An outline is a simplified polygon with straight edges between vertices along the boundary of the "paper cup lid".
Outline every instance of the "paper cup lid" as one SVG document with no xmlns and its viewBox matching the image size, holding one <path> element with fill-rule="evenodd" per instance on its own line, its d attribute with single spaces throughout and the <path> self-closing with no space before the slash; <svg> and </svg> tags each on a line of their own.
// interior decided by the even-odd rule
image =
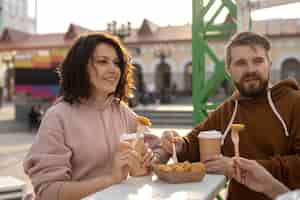
<svg viewBox="0 0 300 200">
<path fill-rule="evenodd" d="M 212 131 L 200 131 L 200 135 L 199 133 L 198 138 L 206 138 L 210 139 L 217 138 L 222 138 L 222 135 L 220 131 L 214 130 L 210 130 Z"/>
<path fill-rule="evenodd" d="M 288 192 L 284 194 L 283 194 L 276 198 L 276 200 L 299 200 L 300 198 L 300 190 L 296 190 L 294 191 Z"/>
<path fill-rule="evenodd" d="M 133 133 L 125 133 L 120 136 L 120 141 L 124 141 L 133 140 L 139 138 L 143 138 L 143 134 Z"/>
</svg>

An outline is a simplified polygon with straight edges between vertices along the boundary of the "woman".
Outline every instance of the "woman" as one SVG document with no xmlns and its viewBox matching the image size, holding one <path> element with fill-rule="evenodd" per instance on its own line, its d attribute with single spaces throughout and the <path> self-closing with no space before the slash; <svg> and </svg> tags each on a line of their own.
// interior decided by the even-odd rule
<svg viewBox="0 0 300 200">
<path fill-rule="evenodd" d="M 259 164 L 254 160 L 250 160 L 242 157 L 238 158 L 235 157 L 233 161 L 234 161 L 234 166 L 233 164 L 234 170 L 234 174 L 233 178 L 242 184 L 255 191 L 263 193 L 271 199 L 275 199 L 277 197 L 282 194 L 286 194 L 290 191 L 289 188 L 279 181 L 268 172 L 264 167 Z M 237 172 L 238 168 L 241 174 L 240 177 Z"/>
<path fill-rule="evenodd" d="M 119 151 L 120 134 L 135 132 L 137 127 L 136 116 L 122 101 L 126 101 L 133 86 L 132 75 L 132 66 L 129 62 L 129 55 L 118 39 L 111 35 L 102 33 L 94 33 L 80 36 L 69 51 L 59 70 L 62 97 L 48 110 L 43 119 L 36 138 L 24 162 L 24 169 L 31 179 L 37 199 L 80 199 L 90 194 L 121 182 L 127 177 L 128 171 L 138 160 L 137 153 L 131 149 Z M 153 153 L 148 151 L 144 158 L 146 166 L 153 158 Z"/>
</svg>

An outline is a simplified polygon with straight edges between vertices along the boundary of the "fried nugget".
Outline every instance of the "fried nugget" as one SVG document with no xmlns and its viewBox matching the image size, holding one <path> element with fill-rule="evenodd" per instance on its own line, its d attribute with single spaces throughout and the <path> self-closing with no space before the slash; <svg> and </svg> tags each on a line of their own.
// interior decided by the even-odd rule
<svg viewBox="0 0 300 200">
<path fill-rule="evenodd" d="M 205 165 L 202 163 L 198 162 L 196 163 L 192 163 L 191 166 L 191 171 L 195 172 L 196 171 L 205 171 Z"/>
<path fill-rule="evenodd" d="M 141 124 L 147 126 L 151 126 L 152 124 L 149 118 L 148 118 L 140 115 L 136 117 L 137 121 Z"/>
</svg>

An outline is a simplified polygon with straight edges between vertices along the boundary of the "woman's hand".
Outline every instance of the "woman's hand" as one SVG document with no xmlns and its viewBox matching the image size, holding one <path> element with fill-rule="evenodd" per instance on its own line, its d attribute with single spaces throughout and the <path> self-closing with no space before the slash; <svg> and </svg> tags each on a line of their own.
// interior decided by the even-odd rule
<svg viewBox="0 0 300 200">
<path fill-rule="evenodd" d="M 180 135 L 176 132 L 171 130 L 172 131 L 167 131 L 163 132 L 163 134 L 161 138 L 161 141 L 162 147 L 165 151 L 171 155 L 172 155 L 172 143 L 175 143 L 176 152 L 178 153 L 182 151 L 183 146 L 184 142 L 183 138 L 179 136 Z"/>
<path fill-rule="evenodd" d="M 145 144 L 145 154 L 143 158 L 143 166 L 149 168 L 152 166 L 152 162 L 155 156 L 154 155 L 153 151 L 149 148 L 147 144 Z"/>
<path fill-rule="evenodd" d="M 115 183 L 119 183 L 126 179 L 129 173 L 130 168 L 133 168 L 138 165 L 141 158 L 140 157 L 137 153 L 137 152 L 131 149 L 128 149 L 124 150 L 117 152 L 114 158 L 112 169 L 112 177 Z"/>
<path fill-rule="evenodd" d="M 263 193 L 273 199 L 280 194 L 287 192 L 289 189 L 280 182 L 275 178 L 262 166 L 254 160 L 250 160 L 245 158 L 240 157 L 238 158 L 233 158 L 234 164 L 234 168 L 239 168 L 240 172 L 241 172 L 241 176 L 239 178 L 235 169 L 234 172 L 233 178 L 242 184 L 255 191 Z"/>
</svg>

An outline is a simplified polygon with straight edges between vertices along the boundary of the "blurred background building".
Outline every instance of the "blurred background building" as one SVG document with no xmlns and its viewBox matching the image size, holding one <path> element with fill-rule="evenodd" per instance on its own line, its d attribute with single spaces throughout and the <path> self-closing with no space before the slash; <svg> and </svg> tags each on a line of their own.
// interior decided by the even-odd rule
<svg viewBox="0 0 300 200">
<path fill-rule="evenodd" d="M 37 24 L 36 15 L 34 16 L 29 16 L 28 9 L 28 0 L 0 0 L 0 31 L 2 31 L 6 28 L 12 28 L 21 31 L 32 33 L 36 32 L 36 28 Z"/>
<path fill-rule="evenodd" d="M 192 71 L 191 43 L 192 39 L 191 28 L 191 24 L 186 24 L 179 26 L 170 26 L 160 27 L 146 18 L 139 28 L 131 28 L 130 24 L 118 26 L 115 22 L 111 23 L 106 30 L 99 30 L 114 32 L 120 36 L 132 54 L 132 62 L 136 69 L 137 95 L 141 96 L 148 91 L 155 93 L 158 98 L 163 102 L 168 102 L 172 100 L 164 94 L 181 95 L 191 95 Z M 58 89 L 58 80 L 55 69 L 63 59 L 68 49 L 76 36 L 84 32 L 93 31 L 71 23 L 66 33 L 38 34 L 20 31 L 10 28 L 5 28 L 2 33 L 0 39 L 0 55 L 4 65 L 14 67 L 15 83 L 14 87 L 16 95 L 23 94 L 44 98 L 51 97 L 57 95 Z M 253 21 L 253 30 L 267 35 L 270 39 L 273 45 L 272 54 L 272 69 L 271 80 L 274 81 L 287 78 L 292 77 L 300 81 L 300 19 L 277 19 L 279 20 L 259 21 Z M 218 39 L 209 41 L 219 57 L 223 57 L 225 44 L 228 41 Z M 210 63 L 206 63 L 208 67 L 206 73 L 208 78 L 215 67 Z"/>
<path fill-rule="evenodd" d="M 51 101 L 58 95 L 58 77 L 55 71 L 56 67 L 61 63 L 75 38 L 80 34 L 85 32 L 100 31 L 110 32 L 120 37 L 132 54 L 132 63 L 135 67 L 135 76 L 136 84 L 135 99 L 131 102 L 133 107 L 140 102 L 145 103 L 153 102 L 168 103 L 179 97 L 190 97 L 192 93 L 192 39 L 191 24 L 186 24 L 174 26 L 160 26 L 145 18 L 139 27 L 133 28 L 130 23 L 124 24 L 119 24 L 115 21 L 108 23 L 106 30 L 91 30 L 75 24 L 70 24 L 67 30 L 61 33 L 38 34 L 34 32 L 37 19 L 26 14 L 27 0 L 10 1 L 0 0 L 1 10 L 1 27 L 5 27 L 2 31 L 0 37 L 0 62 L 1 69 L 5 69 L 5 77 L 2 85 L 4 95 L 9 101 L 14 96 L 23 101 L 27 98 Z M 252 21 L 252 30 L 266 35 L 272 42 L 272 65 L 271 81 L 275 82 L 281 79 L 292 77 L 300 82 L 300 19 L 271 19 L 273 20 Z M 224 58 L 225 39 L 216 38 L 208 41 L 219 58 Z M 205 77 L 209 79 L 216 66 L 207 58 L 205 70 Z M 230 84 L 223 83 L 221 88 L 217 91 L 217 95 L 221 93 L 225 97 L 230 94 Z M 223 23 L 230 23 L 232 19 L 228 16 Z"/>
<path fill-rule="evenodd" d="M 35 33 L 37 29 L 37 21 L 36 14 L 37 10 L 35 10 L 34 16 L 29 16 L 28 9 L 28 0 L 0 0 L 0 31 L 2 32 L 1 37 L 8 36 L 5 32 L 12 30 L 14 34 L 18 34 L 22 32 L 27 33 Z M 10 102 L 14 93 L 14 84 L 13 86 L 14 78 L 14 63 L 13 59 L 14 59 L 15 52 L 9 50 L 1 53 L 0 66 L 0 107 L 4 98 Z M 10 40 L 10 38 L 6 38 L 6 40 Z M 37 3 L 37 0 L 34 1 Z"/>
</svg>

